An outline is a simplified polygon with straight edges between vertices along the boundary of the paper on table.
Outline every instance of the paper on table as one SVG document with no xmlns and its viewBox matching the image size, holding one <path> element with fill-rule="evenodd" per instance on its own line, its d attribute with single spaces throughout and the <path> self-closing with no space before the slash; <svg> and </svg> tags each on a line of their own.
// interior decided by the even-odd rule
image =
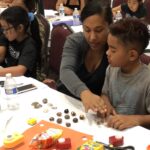
<svg viewBox="0 0 150 150">
<path fill-rule="evenodd" d="M 19 146 L 19 147 L 16 148 L 16 150 L 30 150 L 29 145 L 29 144 L 31 140 L 34 136 L 35 135 L 42 132 L 43 131 L 48 130 L 46 129 L 51 128 L 62 129 L 63 130 L 63 134 L 62 136 L 66 138 L 68 137 L 71 138 L 71 142 L 72 146 L 71 150 L 75 150 L 81 145 L 85 142 L 85 138 L 87 140 L 91 140 L 92 138 L 92 136 L 90 135 L 79 132 L 66 127 L 63 127 L 57 124 L 51 123 L 43 120 L 41 121 L 37 124 L 31 128 L 30 128 L 24 132 L 25 137 L 24 144 Z M 1 149 L 0 147 L 0 150 L 4 150 L 3 146 Z"/>
</svg>

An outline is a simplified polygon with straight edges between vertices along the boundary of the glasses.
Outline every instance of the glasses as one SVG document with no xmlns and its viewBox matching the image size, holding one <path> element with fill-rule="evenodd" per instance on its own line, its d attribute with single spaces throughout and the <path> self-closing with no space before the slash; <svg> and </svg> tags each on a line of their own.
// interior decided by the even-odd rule
<svg viewBox="0 0 150 150">
<path fill-rule="evenodd" d="M 0 28 L 0 32 L 4 34 L 5 33 L 11 29 L 15 27 L 13 26 L 3 29 L 4 28 Z"/>
</svg>

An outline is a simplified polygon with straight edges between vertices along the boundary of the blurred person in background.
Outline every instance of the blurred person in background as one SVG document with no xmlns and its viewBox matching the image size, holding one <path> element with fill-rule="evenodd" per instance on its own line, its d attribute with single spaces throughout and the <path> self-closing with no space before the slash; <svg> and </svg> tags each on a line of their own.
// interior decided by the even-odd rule
<svg viewBox="0 0 150 150">
<path fill-rule="evenodd" d="M 144 20 L 146 16 L 147 12 L 146 13 L 146 9 L 144 5 L 142 0 L 127 0 L 127 3 L 124 3 L 116 7 L 112 8 L 112 10 L 114 15 L 114 17 L 118 10 L 119 11 L 123 14 L 123 17 L 133 17 L 138 18 Z"/>
<path fill-rule="evenodd" d="M 75 8 L 76 8 L 80 11 L 82 11 L 83 8 L 85 4 L 85 0 L 58 0 L 56 4 L 56 9 L 58 12 L 60 4 L 62 3 L 64 7 L 65 13 L 67 15 L 72 15 Z"/>
</svg>

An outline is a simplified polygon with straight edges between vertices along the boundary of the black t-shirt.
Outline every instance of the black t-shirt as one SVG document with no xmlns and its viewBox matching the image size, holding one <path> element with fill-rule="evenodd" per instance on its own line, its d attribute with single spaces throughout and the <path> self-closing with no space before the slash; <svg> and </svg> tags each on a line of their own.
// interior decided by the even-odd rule
<svg viewBox="0 0 150 150">
<path fill-rule="evenodd" d="M 9 67 L 13 66 L 22 65 L 26 67 L 27 69 L 27 73 L 26 71 L 25 76 L 37 77 L 36 76 L 36 64 L 37 52 L 34 40 L 30 37 L 29 36 L 22 41 L 20 42 L 15 41 L 9 42 L 4 36 L 0 36 L 0 46 L 5 46 L 7 49 L 5 58 L 4 62 L 0 65 L 3 65 L 3 67 Z"/>
<path fill-rule="evenodd" d="M 125 3 L 121 5 L 121 9 L 124 16 L 127 17 L 132 17 L 141 18 L 146 17 L 146 11 L 145 7 L 143 3 L 140 5 L 139 6 L 136 12 L 132 12 L 129 8 L 127 4 L 128 3 Z"/>
<path fill-rule="evenodd" d="M 79 5 L 72 5 L 70 4 L 70 0 L 67 0 L 67 2 L 64 6 L 68 7 L 73 10 L 76 8 L 79 10 L 80 10 L 80 4 L 80 0 L 78 0 L 79 4 Z"/>
<path fill-rule="evenodd" d="M 104 82 L 106 69 L 108 65 L 108 60 L 106 54 L 106 52 L 104 55 L 101 63 L 95 71 L 90 73 L 91 72 L 88 72 L 86 68 L 84 63 L 81 65 L 77 72 L 78 76 L 79 77 L 81 81 L 83 81 L 92 92 L 98 95 L 102 94 L 101 93 L 101 92 Z M 57 90 L 73 97 L 79 99 L 79 98 L 74 95 L 67 89 L 63 83 L 59 80 L 57 83 Z"/>
</svg>

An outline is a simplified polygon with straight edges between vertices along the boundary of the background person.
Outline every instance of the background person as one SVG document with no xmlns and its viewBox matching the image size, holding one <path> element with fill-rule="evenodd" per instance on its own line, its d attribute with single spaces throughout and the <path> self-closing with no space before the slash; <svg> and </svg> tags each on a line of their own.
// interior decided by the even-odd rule
<svg viewBox="0 0 150 150">
<path fill-rule="evenodd" d="M 72 15 L 75 8 L 77 8 L 80 12 L 82 10 L 85 4 L 84 0 L 58 0 L 56 4 L 56 9 L 58 12 L 60 4 L 62 3 L 64 7 L 65 13 L 67 15 Z"/>
<path fill-rule="evenodd" d="M 149 42 L 149 35 L 147 27 L 140 20 L 131 18 L 127 18 L 114 23 L 110 27 L 108 38 L 108 42 L 109 48 L 107 51 L 107 55 L 110 65 L 107 69 L 106 74 L 104 85 L 102 91 L 102 97 L 107 105 L 107 113 L 109 114 L 111 113 L 115 115 L 109 116 L 108 122 L 108 126 L 121 130 L 135 126 L 139 125 L 144 126 L 150 126 L 150 71 L 147 65 L 143 64 L 140 60 L 140 55 L 143 53 Z M 103 111 L 106 110 L 104 105 Z"/>
<path fill-rule="evenodd" d="M 72 96 L 82 100 L 84 107 L 85 105 L 85 110 L 91 109 L 94 111 L 98 111 L 101 104 L 100 97 L 101 91 L 105 77 L 105 73 L 108 63 L 106 55 L 107 46 L 107 42 L 108 28 L 112 21 L 112 14 L 110 6 L 106 1 L 101 0 L 101 1 L 94 0 L 86 4 L 81 13 L 81 21 L 83 24 L 83 32 L 75 33 L 69 36 L 64 46 L 62 57 L 60 72 L 60 79 L 61 81 L 58 86 L 58 90 L 64 93 Z"/>
<path fill-rule="evenodd" d="M 27 31 L 29 24 L 29 20 L 27 12 L 22 8 L 17 6 L 13 6 L 15 7 L 10 7 L 5 10 L 1 13 L 0 18 L 1 29 L 3 34 L 0 38 L 0 60 L 1 66 L 2 64 L 4 68 L 0 69 L 0 76 L 5 76 L 6 73 L 10 73 L 14 76 L 18 76 L 22 75 L 35 77 L 36 60 L 36 56 L 37 54 L 36 50 L 35 43 L 32 38 L 28 35 Z"/>
<path fill-rule="evenodd" d="M 37 19 L 34 14 L 34 13 L 36 10 L 36 5 L 35 1 L 37 0 L 14 0 L 12 4 L 12 6 L 19 6 L 25 9 L 28 13 L 30 24 L 29 28 L 29 32 L 34 40 L 35 40 L 37 49 L 39 53 L 40 56 L 40 51 L 42 46 L 42 42 L 40 36 L 39 25 Z M 39 55 L 38 58 L 40 57 Z"/>
<path fill-rule="evenodd" d="M 142 1 L 143 0 L 127 0 L 127 3 L 124 3 L 116 7 L 112 8 L 112 9 L 114 16 L 117 12 L 118 11 L 122 12 L 123 16 L 126 17 L 135 17 L 143 20 L 144 19 L 145 19 L 147 13 L 144 5 Z"/>
</svg>

